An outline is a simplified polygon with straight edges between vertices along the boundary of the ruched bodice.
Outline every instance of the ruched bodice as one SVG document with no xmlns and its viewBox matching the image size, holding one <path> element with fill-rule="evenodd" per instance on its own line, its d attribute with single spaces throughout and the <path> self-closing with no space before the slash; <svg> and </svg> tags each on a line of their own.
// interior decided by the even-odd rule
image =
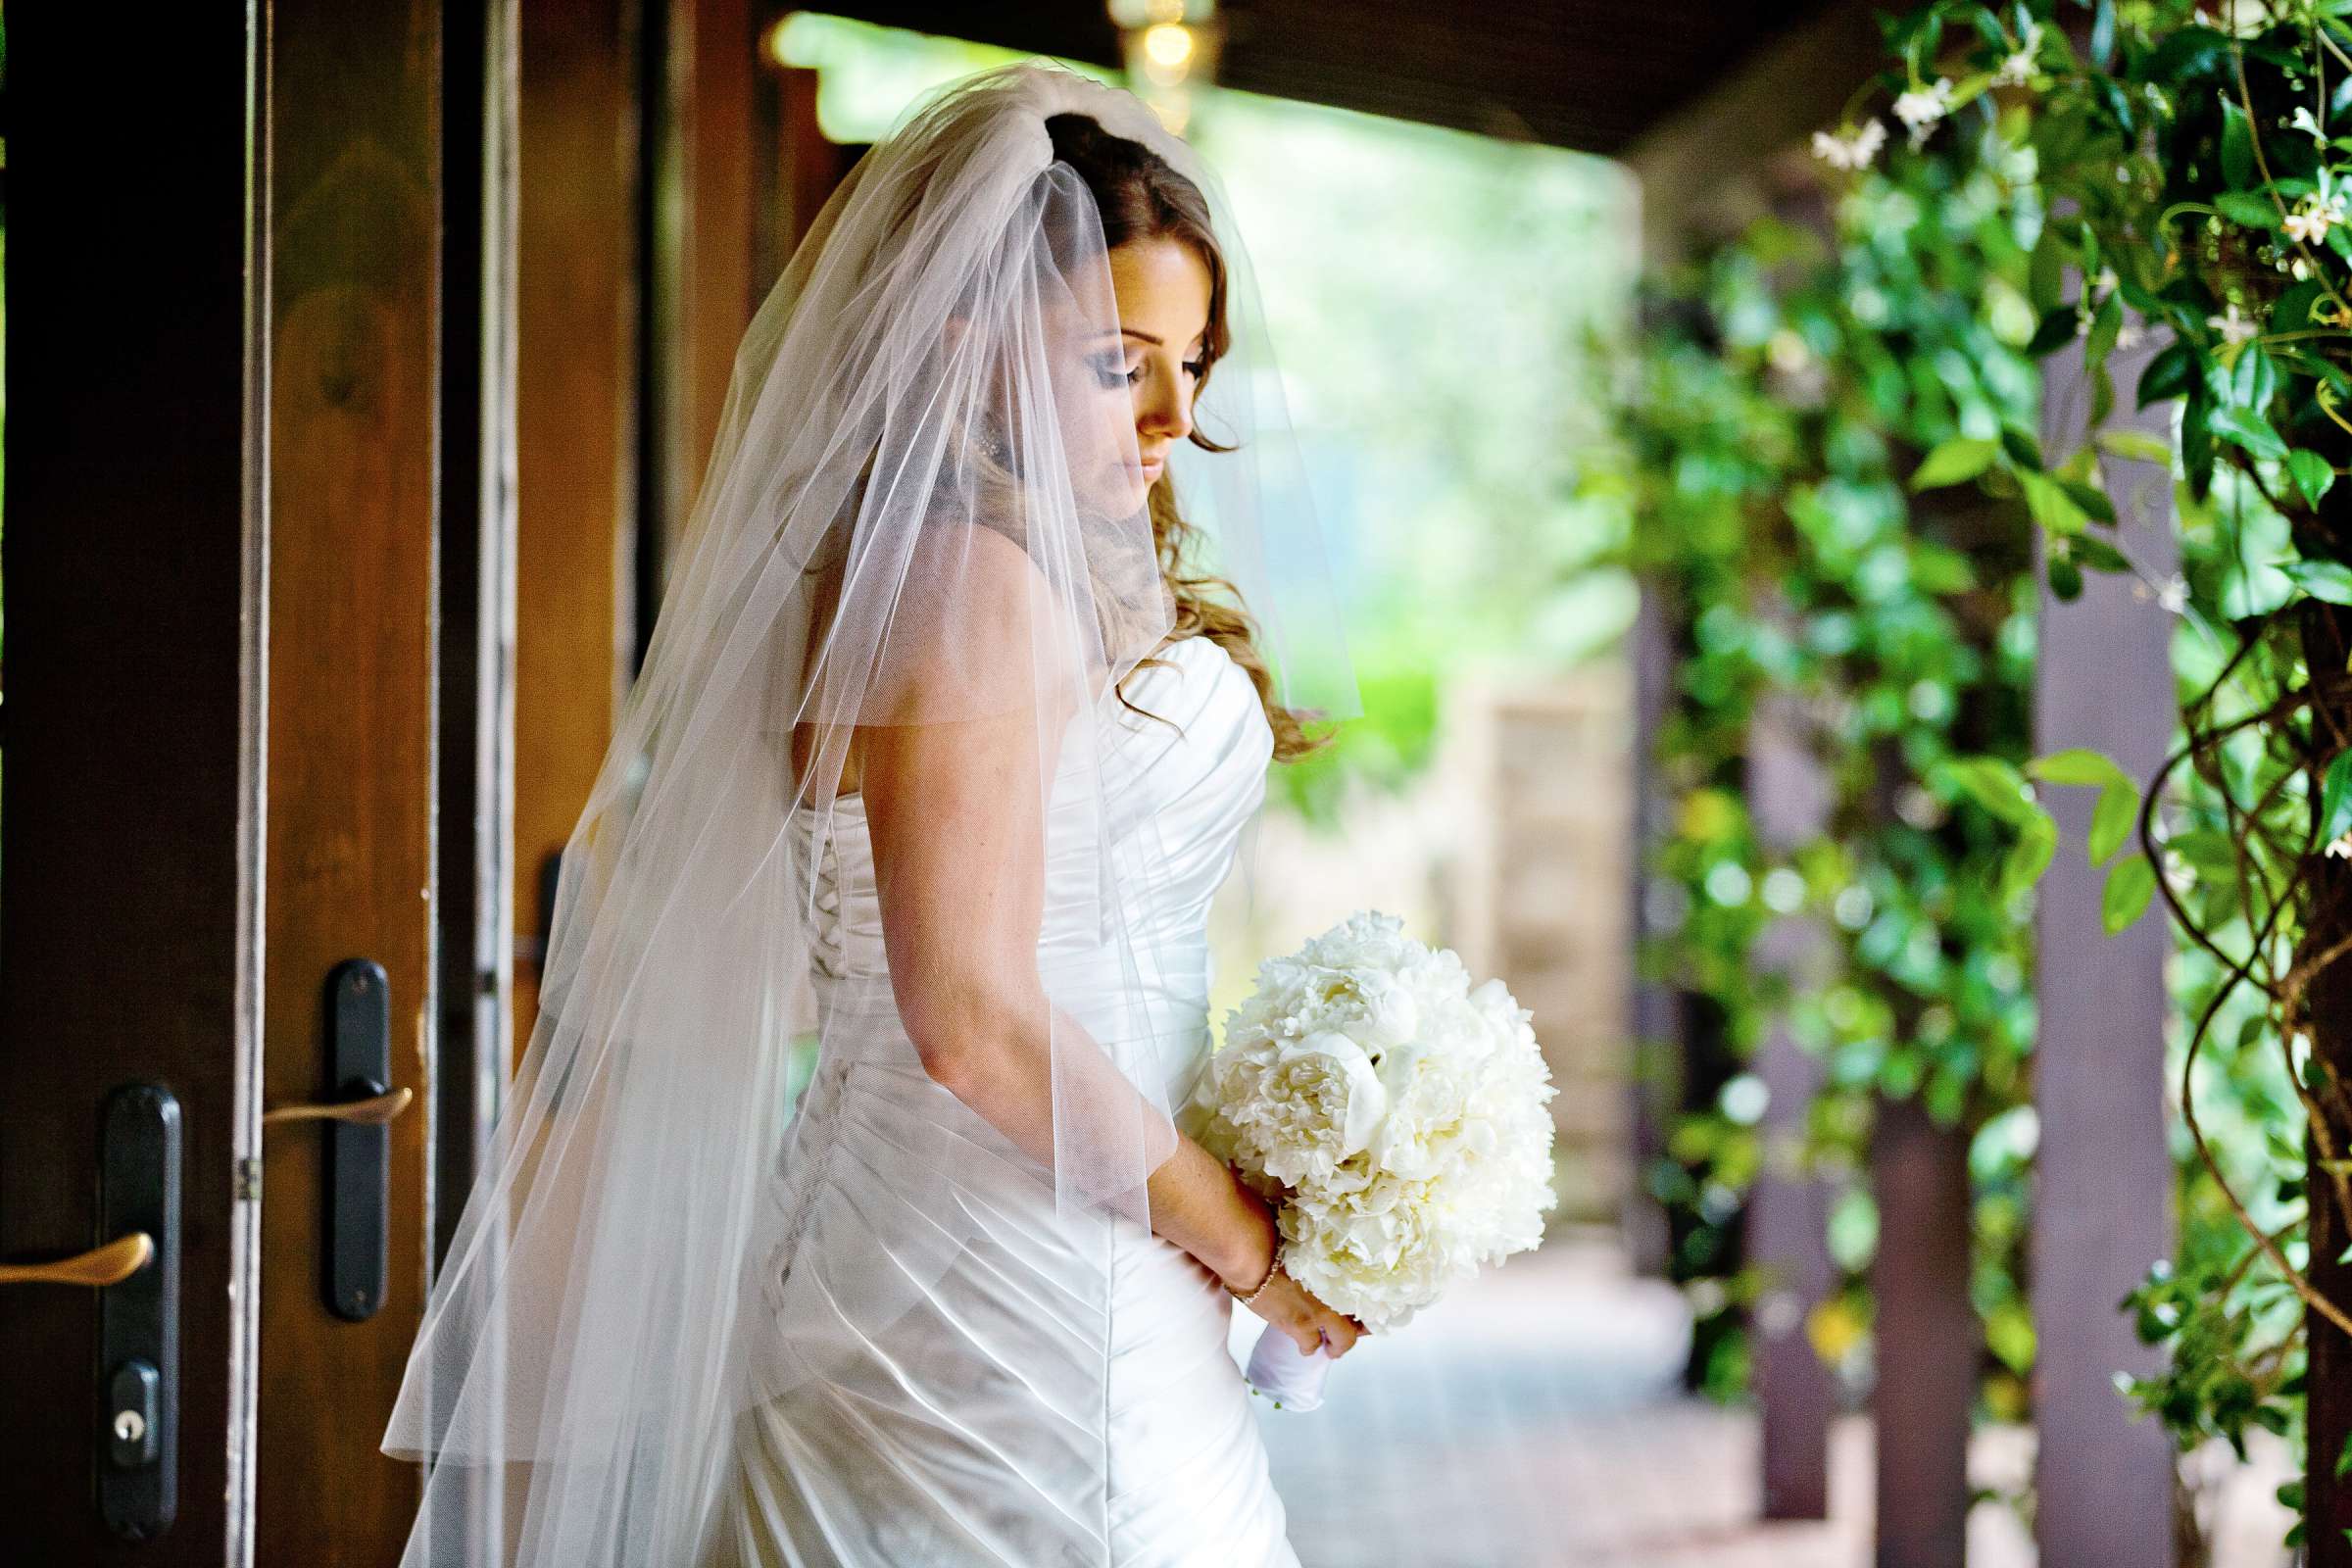
<svg viewBox="0 0 2352 1568">
<path fill-rule="evenodd" d="M 1230 1300 L 1197 1260 L 1129 1219 L 1057 1205 L 1053 1179 L 924 1071 L 894 1008 L 863 799 L 853 793 L 793 817 L 815 866 L 810 975 L 823 1024 L 824 1057 L 802 1098 L 768 1200 L 760 1298 L 773 1329 L 759 1352 L 775 1363 L 761 1384 L 789 1392 L 748 1412 L 736 1431 L 737 1481 L 713 1529 L 707 1568 L 960 1568 L 967 1564 L 1082 1568 L 1296 1568 L 1244 1384 L 1225 1348 Z M 1263 794 L 1273 739 L 1250 675 L 1213 641 L 1190 637 L 1128 679 L 1129 707 L 1108 691 L 1063 746 L 1054 802 L 1104 803 L 1108 821 L 1049 806 L 1039 970 L 1055 1002 L 1107 1043 L 1136 1085 L 1179 1104 L 1209 1046 L 1207 910 Z M 1107 841 L 1111 887 L 1095 885 Z"/>
</svg>

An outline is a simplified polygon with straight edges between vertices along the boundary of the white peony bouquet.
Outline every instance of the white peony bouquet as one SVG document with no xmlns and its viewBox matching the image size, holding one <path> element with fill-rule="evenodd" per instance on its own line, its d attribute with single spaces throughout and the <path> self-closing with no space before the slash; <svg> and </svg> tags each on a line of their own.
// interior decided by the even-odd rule
<svg viewBox="0 0 2352 1568">
<path fill-rule="evenodd" d="M 1285 1270 L 1321 1300 L 1376 1332 L 1396 1328 L 1480 1266 L 1537 1247 L 1550 1203 L 1552 1122 L 1545 1105 L 1555 1092 L 1525 1010 L 1496 978 L 1475 986 L 1458 955 L 1406 937 L 1398 917 L 1361 910 L 1291 955 L 1262 962 L 1253 994 L 1232 1013 L 1187 1107 L 1188 1130 L 1278 1207 Z M 1287 1335 L 1269 1325 L 1250 1364 L 1251 1384 L 1298 1408 L 1317 1403 L 1325 1357 L 1301 1358 Z"/>
</svg>

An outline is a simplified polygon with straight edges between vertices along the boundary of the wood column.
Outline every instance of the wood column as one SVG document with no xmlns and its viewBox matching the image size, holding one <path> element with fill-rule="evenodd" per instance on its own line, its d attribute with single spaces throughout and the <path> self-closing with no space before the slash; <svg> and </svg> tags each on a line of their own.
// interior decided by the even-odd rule
<svg viewBox="0 0 2352 1568">
<path fill-rule="evenodd" d="M 2296 960 L 2315 969 L 2305 1005 L 2314 1097 L 2325 1109 L 2334 1158 L 2340 1161 L 2352 1148 L 2352 861 L 2323 851 L 2306 868 L 2308 924 Z M 2309 1457 L 2305 1496 L 2309 1568 L 2352 1568 L 2352 1473 L 2338 1474 L 2338 1466 L 2352 1450 L 2352 1338 L 2319 1312 L 2306 1310 Z M 2306 1133 L 2306 1182 L 2310 1198 L 2309 1279 L 2316 1292 L 2339 1307 L 2352 1310 L 2352 1203 L 2342 1164 L 2331 1167 L 2328 1150 Z M 2314 598 L 2301 607 L 2299 628 L 2309 669 L 2335 674 L 2314 681 L 2313 729 L 2323 755 L 2352 743 L 2352 612 Z M 2352 555 L 2352 499 L 2327 508 L 2321 520 L 2335 560 Z"/>
<path fill-rule="evenodd" d="M 1871 1278 L 1876 1301 L 1874 1416 L 1878 1568 L 1959 1568 L 1965 1561 L 1969 1493 L 1967 1461 L 1984 1333 L 1970 1302 L 1971 1198 L 1966 1128 L 1937 1126 L 1917 1099 L 1880 1101 L 1872 1152 L 1872 1180 L 1880 1216 L 1880 1239 Z"/>
<path fill-rule="evenodd" d="M 2090 789 L 2053 788 L 2042 791 L 2062 837 L 2035 903 L 2035 968 L 2039 1017 L 2034 1066 L 2039 1134 L 2031 1256 L 2033 1306 L 2038 1346 L 2034 1394 L 2038 1432 L 2036 1532 L 2042 1561 L 2077 1568 L 2166 1568 L 2173 1560 L 2173 1455 L 2167 1435 L 2155 1420 L 2137 1418 L 2114 1383 L 2118 1373 L 2152 1374 L 2162 1354 L 2140 1344 L 2118 1303 L 2173 1247 L 2172 1169 L 2166 1111 L 2167 965 L 2173 941 L 2159 906 L 2114 937 L 2102 935 L 2103 871 L 2088 865 L 2084 846 L 2095 796 Z M 2034 747 L 2038 756 L 2076 747 L 2095 748 L 2142 782 L 2162 764 L 2179 714 L 2169 655 L 2175 619 L 2132 577 L 2087 571 L 2079 601 L 2057 602 L 2042 578 Z M 2176 569 L 2167 467 L 2103 454 L 2104 487 L 2119 513 L 2118 546 L 2155 582 Z M 2046 451 L 2067 453 L 2081 445 L 2090 399 L 2079 340 L 2046 361 L 2041 440 Z M 2138 376 L 2165 337 L 2154 332 L 2139 348 L 2111 357 L 2117 411 L 2110 423 L 2170 440 L 2170 403 L 2133 413 Z"/>
<path fill-rule="evenodd" d="M 1673 704 L 1673 635 L 1656 588 L 1645 585 L 1631 635 L 1633 675 L 1632 831 L 1634 846 L 1628 889 L 1630 915 L 1626 961 L 1635 978 L 1631 996 L 1633 1065 L 1628 1088 L 1631 1177 L 1621 1221 L 1629 1259 L 1637 1273 L 1663 1278 L 1669 1270 L 1671 1247 L 1669 1220 L 1648 1187 L 1652 1165 L 1664 1156 L 1682 1078 L 1687 1069 L 1683 1031 L 1684 1004 L 1671 984 L 1642 977 L 1640 949 L 1650 935 L 1646 891 L 1658 847 L 1668 835 L 1671 804 L 1656 764 L 1659 737 Z"/>
<path fill-rule="evenodd" d="M 1764 1280 L 1752 1319 L 1753 1362 L 1762 1417 L 1762 1515 L 1769 1520 L 1828 1518 L 1828 1433 L 1835 1394 L 1831 1374 L 1814 1349 L 1807 1332 L 1809 1315 L 1827 1297 L 1835 1275 L 1827 1248 L 1828 1201 L 1825 1186 L 1800 1163 L 1809 1107 L 1822 1085 L 1823 1062 L 1799 1044 L 1785 1013 L 1771 1019 L 1755 1066 L 1770 1097 L 1762 1121 L 1763 1164 L 1747 1208 L 1748 1256 Z M 1770 850 L 1786 850 L 1817 836 L 1829 818 L 1830 783 L 1812 749 L 1798 698 L 1777 691 L 1759 700 L 1749 738 L 1747 796 L 1757 837 Z M 1814 916 L 1778 917 L 1759 940 L 1753 962 L 1761 974 L 1799 992 L 1822 985 L 1834 967 L 1833 937 Z"/>
<path fill-rule="evenodd" d="M 670 349 L 679 356 L 670 466 L 670 526 L 672 538 L 691 513 L 711 451 L 739 344 L 763 290 L 754 278 L 756 199 L 764 181 L 753 128 L 762 76 L 753 0 L 671 0 L 673 101 L 681 159 L 678 284 L 680 330 Z"/>
<path fill-rule="evenodd" d="M 575 825 L 608 746 L 635 646 L 637 416 L 637 0 L 520 0 L 515 410 L 516 490 L 514 812 L 514 1050 L 526 1049 L 537 1014 L 540 952 L 552 891 L 548 873 Z"/>
</svg>

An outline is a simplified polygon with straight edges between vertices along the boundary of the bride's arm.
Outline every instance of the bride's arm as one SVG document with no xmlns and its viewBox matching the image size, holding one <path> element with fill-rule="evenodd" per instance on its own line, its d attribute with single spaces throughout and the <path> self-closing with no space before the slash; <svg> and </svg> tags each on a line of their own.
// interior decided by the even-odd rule
<svg viewBox="0 0 2352 1568">
<path fill-rule="evenodd" d="M 902 677 L 953 684 L 974 717 L 859 726 L 859 781 L 874 857 L 887 964 L 901 1020 L 930 1075 L 1026 1152 L 1051 1168 L 1063 1159 L 1111 1173 L 1150 1136 L 1152 1149 L 1174 1146 L 1151 1170 L 1148 1191 L 1153 1229 L 1244 1294 L 1268 1281 L 1252 1308 L 1310 1348 L 1320 1331 L 1342 1351 L 1354 1341 L 1356 1328 L 1283 1275 L 1267 1280 L 1276 1241 L 1271 1213 L 1225 1166 L 1150 1105 L 1074 1019 L 1050 1003 L 1036 963 L 1044 898 L 1045 796 L 1042 767 L 1073 707 L 1057 693 L 1036 701 L 1030 639 L 1010 635 L 943 647 L 935 671 L 910 662 Z M 1018 548 L 985 531 L 959 564 L 958 593 L 997 593 L 996 603 L 1016 607 L 1036 600 L 1033 568 Z M 1060 1038 L 1060 1146 L 1056 1139 L 1055 1037 Z"/>
</svg>

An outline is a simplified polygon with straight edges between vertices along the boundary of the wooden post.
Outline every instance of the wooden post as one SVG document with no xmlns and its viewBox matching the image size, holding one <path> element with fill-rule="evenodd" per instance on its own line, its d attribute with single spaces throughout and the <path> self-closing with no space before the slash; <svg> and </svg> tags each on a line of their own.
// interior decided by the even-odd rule
<svg viewBox="0 0 2352 1568">
<path fill-rule="evenodd" d="M 2352 1449 L 2352 1339 L 2320 1313 L 2306 1311 L 2308 1365 L 2306 1521 L 2310 1568 L 2352 1568 L 2352 1474 L 2337 1474 Z M 2311 1071 L 2315 1097 L 2325 1108 L 2336 1157 L 2352 1148 L 2352 957 L 2337 956 L 2315 972 L 2304 1009 L 2312 1061 L 2326 1072 Z M 2352 1308 L 2352 1212 L 2346 1211 L 2343 1177 L 2326 1168 L 2326 1152 L 2307 1135 L 2306 1179 L 2310 1198 L 2309 1279 L 2315 1291 L 2340 1307 Z M 2300 612 L 2300 628 L 2309 669 L 2340 672 L 2332 682 L 2314 681 L 2313 731 L 2340 746 L 2352 731 L 2352 694 L 2340 675 L 2352 662 L 2352 612 L 2313 599 Z M 2352 860 L 2323 852 L 2307 868 L 2309 920 L 2297 963 L 2315 964 L 2352 939 Z M 2352 518 L 2327 517 L 2337 552 L 2352 535 Z"/>
<path fill-rule="evenodd" d="M 1763 1517 L 1770 1519 L 1825 1519 L 1828 1515 L 1828 1429 L 1835 1395 L 1830 1374 L 1807 1335 L 1809 1316 L 1829 1293 L 1834 1271 L 1827 1250 L 1827 1200 L 1824 1185 L 1798 1165 L 1809 1105 L 1820 1088 L 1823 1063 L 1800 1046 L 1784 1015 L 1771 1021 L 1755 1066 L 1769 1094 L 1760 1129 L 1765 1153 L 1746 1215 L 1748 1251 L 1765 1282 L 1752 1319 L 1753 1362 L 1762 1414 Z M 1759 702 L 1751 729 L 1746 789 L 1756 834 L 1769 850 L 1792 847 L 1818 835 L 1829 817 L 1831 786 L 1810 749 L 1799 698 L 1778 691 Z M 1832 961 L 1831 937 L 1814 917 L 1794 916 L 1775 920 L 1757 946 L 1755 968 L 1801 992 L 1824 983 Z"/>
<path fill-rule="evenodd" d="M 1876 1301 L 1874 1416 L 1878 1568 L 1958 1568 L 1964 1563 L 1969 1497 L 1967 1459 L 1983 1335 L 1969 1298 L 1971 1226 L 1967 1130 L 1937 1126 L 1916 1098 L 1880 1101 L 1872 1152 L 1872 1179 L 1880 1215 L 1880 1242 L 1871 1276 Z"/>
<path fill-rule="evenodd" d="M 537 1016 L 540 960 L 525 935 L 545 929 L 542 871 L 569 838 L 608 747 L 636 643 L 638 258 L 636 249 L 638 110 L 631 49 L 637 0 L 544 0 L 521 8 L 518 70 L 515 421 L 516 480 L 513 930 L 526 955 L 514 975 L 513 1045 L 525 1050 Z"/>
<path fill-rule="evenodd" d="M 1879 1226 L 1871 1282 L 1877 1301 L 1872 1402 L 1875 1432 L 1877 1561 L 1881 1568 L 1957 1568 L 1965 1559 L 1969 1505 L 1968 1452 L 1984 1347 L 1984 1327 L 1972 1306 L 1972 1198 L 1969 1156 L 1974 1105 L 1952 1127 L 1938 1125 L 1915 1096 L 1877 1103 L 1871 1173 Z M 2030 559 L 2031 526 L 2016 502 L 1997 503 L 1964 490 L 1936 490 L 1912 504 L 1912 530 L 1979 563 L 1978 583 L 1941 601 L 1954 634 L 1977 654 L 1983 677 L 1960 692 L 1951 741 L 1963 753 L 2005 752 L 2016 742 L 2017 710 L 1996 682 L 1999 638 L 2011 618 L 2015 587 Z M 1898 821 L 1898 798 L 1913 773 L 1893 740 L 1880 741 L 1867 810 L 1883 831 Z M 1898 987 L 1889 994 L 1899 1037 L 1916 1038 L 1927 1004 Z M 1947 854 L 1963 853 L 1968 839 L 1960 823 L 1947 823 L 1940 832 Z"/>
<path fill-rule="evenodd" d="M 1631 1266 L 1642 1276 L 1663 1277 L 1669 1269 L 1669 1221 L 1647 1187 L 1651 1165 L 1664 1155 L 1678 1081 L 1683 1071 L 1682 1004 L 1672 985 L 1640 977 L 1638 954 L 1649 932 L 1646 891 L 1656 849 L 1667 834 L 1669 803 L 1656 767 L 1656 747 L 1673 700 L 1673 640 L 1666 610 L 1653 587 L 1644 586 L 1630 638 L 1634 680 L 1631 759 L 1634 851 L 1628 889 L 1631 910 L 1627 961 L 1633 972 L 1629 1136 L 1630 1174 L 1621 1226 Z"/>
<path fill-rule="evenodd" d="M 2035 919 L 2038 1015 L 2034 1080 L 2039 1135 L 2031 1262 L 2038 1351 L 2035 1375 L 2037 1535 L 2042 1561 L 2074 1568 L 2166 1568 L 2173 1560 L 2174 1456 L 2159 1424 L 2137 1418 L 2114 1383 L 2118 1373 L 2152 1374 L 2162 1357 L 2139 1343 L 2118 1303 L 2172 1248 L 2172 1167 L 2166 1120 L 2166 968 L 2173 938 L 2155 910 L 2113 938 L 2101 934 L 2102 871 L 2089 866 L 2083 850 L 2094 798 L 2087 788 L 2044 791 L 2062 842 L 2040 885 Z M 2169 652 L 2174 620 L 2142 580 L 2088 571 L 2078 602 L 2057 602 L 2043 580 L 2035 688 L 2035 749 L 2041 756 L 2077 746 L 2097 749 L 2143 781 L 2160 767 L 2178 717 Z M 2149 580 L 2161 584 L 2176 568 L 2166 466 L 2104 457 L 2104 479 L 2120 517 L 2116 543 Z M 2090 396 L 2078 341 L 2046 362 L 2042 436 L 2045 450 L 2068 453 L 2081 444 Z M 2169 438 L 2169 404 L 2132 414 L 2135 383 L 2162 340 L 2153 333 L 2139 348 L 2111 358 L 2117 412 L 2111 421 Z"/>
</svg>

